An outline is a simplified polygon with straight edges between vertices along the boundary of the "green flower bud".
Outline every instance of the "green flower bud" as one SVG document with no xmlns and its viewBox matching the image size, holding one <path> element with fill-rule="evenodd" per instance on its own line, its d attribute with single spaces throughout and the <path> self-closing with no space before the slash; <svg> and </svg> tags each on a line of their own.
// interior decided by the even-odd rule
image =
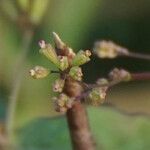
<svg viewBox="0 0 150 150">
<path fill-rule="evenodd" d="M 33 77 L 35 79 L 40 79 L 45 77 L 51 72 L 49 70 L 41 66 L 35 66 L 34 68 L 29 71 L 31 77 Z"/>
<path fill-rule="evenodd" d="M 56 92 L 62 92 L 63 90 L 64 85 L 65 81 L 61 79 L 57 79 L 54 84 L 53 87 L 53 91 Z"/>
<path fill-rule="evenodd" d="M 53 36 L 56 48 L 59 49 L 63 49 L 65 45 L 65 44 L 60 38 L 57 33 L 53 32 Z"/>
<path fill-rule="evenodd" d="M 59 66 L 60 70 L 64 71 L 65 70 L 69 67 L 68 59 L 67 56 L 58 56 L 59 60 Z"/>
<path fill-rule="evenodd" d="M 93 88 L 91 92 L 89 92 L 88 98 L 88 102 L 89 102 L 93 105 L 98 105 L 104 102 L 106 95 L 107 87 L 101 87 L 97 88 Z"/>
<path fill-rule="evenodd" d="M 90 58 L 89 57 L 91 56 L 91 52 L 88 50 L 85 51 L 81 50 L 80 50 L 73 59 L 72 62 L 72 66 L 79 66 L 84 64 L 88 62 L 89 60 L 90 62 Z"/>
<path fill-rule="evenodd" d="M 64 54 L 62 55 L 69 57 L 69 58 L 73 58 L 75 55 L 75 54 L 72 48 L 68 47 L 61 39 L 57 33 L 53 32 L 53 36 L 56 49 L 57 49 L 62 52 L 59 52 Z"/>
<path fill-rule="evenodd" d="M 41 40 L 39 43 L 39 44 L 41 48 L 39 51 L 40 53 L 44 55 L 54 64 L 58 67 L 59 67 L 59 60 L 55 51 L 51 45 L 50 44 L 46 44 L 44 40 Z"/>
<path fill-rule="evenodd" d="M 69 75 L 74 79 L 78 81 L 81 81 L 82 79 L 83 74 L 81 68 L 77 66 L 73 67 L 70 69 Z"/>
<path fill-rule="evenodd" d="M 110 41 L 99 41 L 94 44 L 94 49 L 95 53 L 99 56 L 97 57 L 104 58 L 114 58 L 118 56 L 119 55 L 127 55 L 129 53 L 128 50 L 122 47 L 121 47 Z"/>
</svg>

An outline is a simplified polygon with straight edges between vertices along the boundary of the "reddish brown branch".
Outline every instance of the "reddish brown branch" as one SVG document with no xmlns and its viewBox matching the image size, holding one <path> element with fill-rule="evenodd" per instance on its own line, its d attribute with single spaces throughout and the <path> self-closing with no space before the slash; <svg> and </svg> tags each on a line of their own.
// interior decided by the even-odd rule
<svg viewBox="0 0 150 150">
<path fill-rule="evenodd" d="M 95 150 L 95 144 L 91 134 L 88 122 L 86 111 L 84 107 L 80 102 L 76 102 L 72 108 L 67 111 L 67 117 L 68 125 L 70 130 L 70 134 L 72 142 L 73 148 L 75 150 Z"/>
<path fill-rule="evenodd" d="M 147 72 L 143 73 L 133 73 L 131 74 L 132 80 L 150 80 L 150 72 Z"/>
<path fill-rule="evenodd" d="M 71 108 L 67 110 L 67 114 L 66 115 L 70 132 L 71 142 L 72 140 L 72 146 L 74 150 L 95 150 L 95 146 L 94 141 L 91 135 L 91 131 L 90 131 L 88 119 L 85 108 L 84 107 L 81 103 L 81 98 L 80 101 L 75 101 L 75 102 Z M 82 84 L 71 78 L 72 77 L 67 76 L 65 81 L 64 92 L 65 93 L 69 96 L 72 97 L 77 97 L 82 94 L 83 88 Z"/>
</svg>

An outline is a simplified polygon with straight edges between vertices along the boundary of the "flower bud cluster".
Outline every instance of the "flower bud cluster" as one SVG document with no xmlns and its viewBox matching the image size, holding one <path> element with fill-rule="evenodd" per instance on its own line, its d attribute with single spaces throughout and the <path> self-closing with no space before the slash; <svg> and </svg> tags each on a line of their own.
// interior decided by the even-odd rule
<svg viewBox="0 0 150 150">
<path fill-rule="evenodd" d="M 81 69 L 79 66 L 84 64 L 90 61 L 91 52 L 88 50 L 84 50 L 86 51 L 80 50 L 76 55 L 74 52 L 70 47 L 66 46 L 66 45 L 54 31 L 53 33 L 54 41 L 55 45 L 55 49 L 49 44 L 45 44 L 47 43 L 43 40 L 42 39 L 39 43 L 40 48 L 40 53 L 44 55 L 60 70 L 61 74 L 65 73 L 67 72 L 68 80 L 60 78 L 56 80 L 53 86 L 53 91 L 56 92 L 60 93 L 58 96 L 58 97 L 53 98 L 55 102 L 56 110 L 61 112 L 65 112 L 68 108 L 71 108 L 74 101 L 73 98 L 70 98 L 67 93 L 67 95 L 65 94 L 69 91 L 63 86 L 67 85 L 71 85 L 69 90 L 73 92 L 78 93 L 78 89 L 81 90 L 81 85 L 78 85 L 79 84 L 75 82 L 77 81 L 81 81 L 82 79 L 83 74 Z M 74 84 L 70 83 L 69 81 L 73 82 Z M 77 84 L 78 86 L 74 86 Z M 74 88 L 70 88 L 72 87 L 74 87 Z"/>
<path fill-rule="evenodd" d="M 131 80 L 131 74 L 127 71 L 123 69 L 114 68 L 109 74 L 109 78 L 114 81 L 127 81 Z"/>
<path fill-rule="evenodd" d="M 58 56 L 59 60 L 59 66 L 60 70 L 62 70 L 63 71 L 69 67 L 69 65 L 67 56 Z"/>
<path fill-rule="evenodd" d="M 80 67 L 76 66 L 74 68 L 73 66 L 70 70 L 69 74 L 74 80 L 81 81 L 82 80 L 83 72 L 82 74 L 82 69 Z"/>
<path fill-rule="evenodd" d="M 67 109 L 71 108 L 73 104 L 74 100 L 66 95 L 66 94 L 63 93 L 61 94 L 57 97 L 53 97 L 54 104 L 55 106 L 55 110 L 59 112 L 63 112 L 63 113 L 67 111 Z"/>
<path fill-rule="evenodd" d="M 72 66 L 79 66 L 84 64 L 88 62 L 89 61 L 90 61 L 91 52 L 88 50 L 85 51 L 81 50 L 80 50 L 73 59 L 72 62 Z"/>
<path fill-rule="evenodd" d="M 39 51 L 39 52 L 47 57 L 52 63 L 58 67 L 60 66 L 60 63 L 56 53 L 52 46 L 50 44 L 46 44 L 45 41 L 41 40 L 39 43 L 39 44 L 41 48 Z"/>
<path fill-rule="evenodd" d="M 55 92 L 59 92 L 60 94 L 63 90 L 65 81 L 64 80 L 59 78 L 60 79 L 55 80 L 55 83 L 53 85 L 53 91 Z"/>
<path fill-rule="evenodd" d="M 53 85 L 53 91 L 59 93 L 59 95 L 58 96 L 53 98 L 55 106 L 56 111 L 62 112 L 66 112 L 68 109 L 72 107 L 75 101 L 75 99 L 87 99 L 87 103 L 88 102 L 93 105 L 98 105 L 104 103 L 106 95 L 108 88 L 112 85 L 113 81 L 128 81 L 132 78 L 129 72 L 123 69 L 118 69 L 116 68 L 110 72 L 108 80 L 104 78 L 101 78 L 97 80 L 96 84 L 92 85 L 94 84 L 88 85 L 83 83 L 82 80 L 83 75 L 82 70 L 80 66 L 90 61 L 91 52 L 88 50 L 84 50 L 86 51 L 80 50 L 76 55 L 73 50 L 64 43 L 56 33 L 53 33 L 55 45 L 54 49 L 50 44 L 46 44 L 46 42 L 42 40 L 39 42 L 40 48 L 40 52 L 48 58 L 59 70 L 57 73 L 60 73 L 60 78 L 56 80 L 54 84 Z M 100 58 L 114 58 L 120 55 L 124 54 L 124 55 L 128 54 L 128 50 L 117 45 L 109 41 L 102 41 L 100 42 L 96 42 L 95 45 L 94 50 Z M 33 78 L 37 79 L 45 77 L 49 74 L 49 70 L 45 68 L 40 66 L 36 66 L 36 67 L 30 70 L 30 74 Z"/>
<path fill-rule="evenodd" d="M 53 36 L 56 50 L 58 53 L 58 55 L 65 56 L 67 56 L 69 64 L 73 61 L 72 60 L 75 56 L 76 55 L 72 48 L 68 47 L 60 38 L 55 32 L 53 32 Z"/>
<path fill-rule="evenodd" d="M 31 77 L 35 78 L 33 79 L 39 79 L 44 78 L 51 72 L 49 70 L 41 66 L 36 66 L 32 69 L 30 69 L 29 73 Z"/>
<path fill-rule="evenodd" d="M 40 53 L 44 55 L 58 68 L 62 71 L 66 70 L 75 66 L 79 66 L 84 64 L 90 61 L 91 52 L 88 50 L 84 50 L 86 51 L 80 50 L 76 55 L 74 52 L 70 47 L 66 46 L 66 45 L 54 31 L 53 34 L 55 45 L 55 49 L 49 44 L 45 44 L 47 43 L 43 40 L 42 39 L 39 43 L 40 48 Z M 76 79 L 79 80 L 81 79 Z"/>
<path fill-rule="evenodd" d="M 96 43 L 95 41 L 94 48 L 95 53 L 99 56 L 97 57 L 104 58 L 114 58 L 120 55 L 128 55 L 129 51 L 127 49 L 120 46 L 110 41 L 97 41 Z"/>
<path fill-rule="evenodd" d="M 108 87 L 106 85 L 105 87 L 101 87 L 93 88 L 89 93 L 88 98 L 88 102 L 93 105 L 98 105 L 104 103 L 105 98 L 106 96 L 106 92 Z"/>
</svg>

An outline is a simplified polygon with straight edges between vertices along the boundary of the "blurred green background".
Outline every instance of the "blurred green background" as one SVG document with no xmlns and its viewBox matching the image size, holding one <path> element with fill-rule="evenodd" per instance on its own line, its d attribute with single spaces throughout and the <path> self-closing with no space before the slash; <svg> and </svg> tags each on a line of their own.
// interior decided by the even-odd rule
<svg viewBox="0 0 150 150">
<path fill-rule="evenodd" d="M 50 68 L 55 69 L 51 63 L 38 53 L 38 41 L 43 39 L 53 44 L 51 32 L 54 31 L 58 33 L 66 43 L 72 47 L 76 51 L 83 49 L 92 49 L 93 44 L 96 40 L 101 39 L 111 40 L 128 48 L 132 51 L 150 54 L 150 0 L 126 0 L 122 1 L 118 0 L 31 0 L 1 0 L 0 3 L 0 134 L 7 137 L 7 130 L 9 122 L 13 128 L 13 135 L 11 138 L 15 150 L 48 150 L 71 149 L 69 135 L 65 118 L 61 115 L 55 112 L 50 97 L 54 95 L 51 91 L 51 86 L 57 75 L 52 75 L 48 78 L 40 80 L 34 80 L 29 77 L 28 70 L 36 65 L 42 65 Z M 150 82 L 144 82 L 140 81 L 126 84 L 122 84 L 113 88 L 108 95 L 104 106 L 94 108 L 87 105 L 91 127 L 99 149 L 102 148 L 105 150 L 144 150 L 150 149 L 150 122 L 149 118 L 150 110 Z M 150 71 L 150 63 L 147 61 L 131 59 L 132 58 L 118 58 L 113 60 L 93 58 L 92 62 L 87 64 L 83 67 L 84 75 L 84 80 L 89 83 L 93 82 L 99 77 L 103 77 L 107 76 L 108 72 L 115 67 L 121 67 L 133 72 Z M 10 107 L 13 93 L 15 93 L 16 105 L 15 112 L 10 113 Z M 25 34 L 26 29 L 31 31 L 31 37 Z M 10 114 L 12 115 L 13 122 L 8 120 Z M 26 41 L 28 41 L 28 47 L 25 46 Z"/>
</svg>

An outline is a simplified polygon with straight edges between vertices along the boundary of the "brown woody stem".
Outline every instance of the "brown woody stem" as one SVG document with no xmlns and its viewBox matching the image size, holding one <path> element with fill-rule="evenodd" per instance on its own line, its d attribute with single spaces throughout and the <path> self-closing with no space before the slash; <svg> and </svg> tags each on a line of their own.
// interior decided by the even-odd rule
<svg viewBox="0 0 150 150">
<path fill-rule="evenodd" d="M 81 101 L 76 101 L 72 108 L 67 110 L 67 117 L 68 125 L 70 130 L 70 134 L 72 142 L 73 148 L 75 150 L 95 150 L 95 144 L 91 134 L 88 122 L 86 111 L 84 107 L 80 102 Z M 150 72 L 146 72 L 148 73 L 131 73 L 131 81 L 134 80 L 150 80 Z M 109 83 L 108 87 L 111 87 L 121 82 L 121 81 L 113 81 Z M 77 97 L 77 99 L 81 99 L 84 98 L 85 94 L 90 90 L 90 87 L 87 91 L 82 93 L 80 97 Z M 100 85 L 91 85 L 91 87 L 95 87 Z M 104 86 L 103 84 L 102 86 Z"/>
<path fill-rule="evenodd" d="M 81 105 L 82 98 L 79 97 L 78 101 L 74 101 L 74 102 L 73 106 L 69 109 L 68 109 L 66 114 L 68 125 L 70 131 L 70 135 L 72 143 L 73 150 L 95 150 L 95 146 L 94 141 L 92 137 L 91 133 L 87 116 L 86 110 L 82 104 Z M 82 94 L 83 88 L 82 84 L 73 79 L 70 76 L 66 76 L 64 88 L 64 90 L 63 92 L 68 95 L 68 96 L 73 98 L 77 97 Z"/>
<path fill-rule="evenodd" d="M 87 115 L 86 111 L 84 107 L 80 102 L 76 102 L 72 108 L 67 111 L 67 117 L 68 125 L 70 130 L 70 134 L 72 142 L 73 149 L 76 150 L 95 150 L 95 144 L 91 134 L 87 117 Z"/>
<path fill-rule="evenodd" d="M 132 80 L 150 80 L 150 72 L 147 72 L 143 73 L 132 73 L 131 76 Z"/>
</svg>

